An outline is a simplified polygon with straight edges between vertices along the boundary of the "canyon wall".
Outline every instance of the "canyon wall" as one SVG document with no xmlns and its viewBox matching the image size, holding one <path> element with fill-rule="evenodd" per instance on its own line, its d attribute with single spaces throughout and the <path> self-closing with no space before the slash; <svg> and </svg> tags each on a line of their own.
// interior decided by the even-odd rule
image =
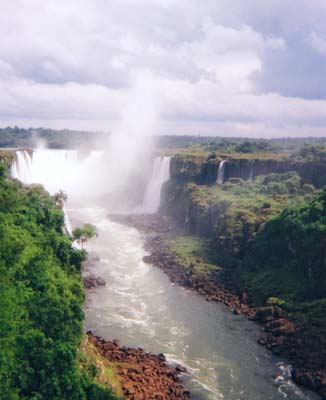
<svg viewBox="0 0 326 400">
<path fill-rule="evenodd" d="M 281 158 L 251 158 L 244 157 L 242 158 L 238 157 L 236 158 L 229 158 L 225 166 L 225 174 L 224 179 L 235 178 L 240 178 L 244 180 L 258 176 L 273 173 L 284 173 L 290 171 L 294 171 L 298 173 L 305 184 L 313 184 L 316 188 L 320 188 L 326 185 L 326 163 L 308 161 L 302 162 Z M 207 160 L 207 156 L 185 155 L 181 154 L 173 157 L 171 161 L 171 178 L 180 181 L 191 181 L 200 184 L 213 184 L 217 181 L 218 166 L 222 159 L 213 159 Z"/>
</svg>

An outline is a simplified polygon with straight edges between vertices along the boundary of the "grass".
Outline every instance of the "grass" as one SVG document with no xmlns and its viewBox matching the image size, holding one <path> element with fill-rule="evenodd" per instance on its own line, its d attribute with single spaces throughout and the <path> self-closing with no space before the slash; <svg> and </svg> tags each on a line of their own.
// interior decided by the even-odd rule
<svg viewBox="0 0 326 400">
<path fill-rule="evenodd" d="M 300 176 L 293 172 L 283 174 L 272 174 L 265 176 L 260 176 L 251 181 L 244 181 L 238 178 L 231 178 L 222 185 L 216 185 L 209 186 L 192 183 L 176 183 L 172 181 L 167 187 L 166 195 L 168 207 L 172 208 L 176 201 L 185 208 L 185 217 L 188 225 L 189 233 L 210 239 L 210 244 L 216 255 L 214 262 L 223 266 L 234 264 L 244 256 L 249 242 L 260 230 L 265 223 L 278 214 L 286 207 L 290 207 L 304 203 L 310 199 L 314 192 L 315 188 L 305 185 L 301 186 Z M 197 266 L 189 257 L 197 257 L 198 249 L 190 239 L 184 239 L 180 245 L 172 242 L 172 248 L 181 258 L 180 262 L 185 268 L 191 264 L 196 274 L 202 271 L 212 271 L 211 267 Z"/>
<path fill-rule="evenodd" d="M 195 159 L 205 161 L 214 153 L 217 159 L 221 159 L 221 157 L 227 157 L 231 159 L 236 159 L 259 160 L 274 160 L 278 161 L 286 159 L 289 156 L 283 152 L 272 152 L 268 151 L 264 152 L 247 153 L 243 153 L 227 150 L 212 150 L 206 149 L 200 146 L 193 146 L 183 149 L 164 149 L 165 153 L 171 155 L 176 155 L 188 160 Z"/>
<path fill-rule="evenodd" d="M 187 236 L 179 236 L 173 239 L 171 239 L 169 244 L 170 250 L 174 255 L 177 263 L 188 273 L 192 276 L 208 277 L 221 271 L 221 268 L 214 263 L 214 255 L 210 241 L 193 235 Z"/>
<path fill-rule="evenodd" d="M 260 225 L 269 218 L 277 214 L 286 207 L 305 202 L 312 195 L 301 190 L 301 186 L 300 178 L 294 173 L 279 175 L 276 173 L 274 179 L 266 179 L 272 175 L 258 177 L 252 181 L 244 181 L 240 179 L 231 179 L 222 185 L 206 186 L 195 185 L 191 183 L 187 185 L 191 192 L 191 198 L 193 203 L 204 209 L 208 209 L 213 206 L 224 203 L 226 211 L 229 217 L 245 218 L 248 223 L 256 223 Z M 238 223 L 234 219 L 233 224 Z"/>
<path fill-rule="evenodd" d="M 78 361 L 81 369 L 84 373 L 92 378 L 96 384 L 105 389 L 110 388 L 115 395 L 119 398 L 123 398 L 123 393 L 119 377 L 117 371 L 117 364 L 109 361 L 101 355 L 94 345 L 90 343 L 87 337 L 85 336 L 82 342 L 81 347 L 79 351 L 78 357 Z"/>
</svg>

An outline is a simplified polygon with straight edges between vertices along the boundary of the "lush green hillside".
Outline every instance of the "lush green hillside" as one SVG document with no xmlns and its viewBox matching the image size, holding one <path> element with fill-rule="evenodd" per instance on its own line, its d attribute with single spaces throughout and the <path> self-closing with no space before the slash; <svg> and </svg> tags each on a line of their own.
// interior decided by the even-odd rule
<svg viewBox="0 0 326 400">
<path fill-rule="evenodd" d="M 216 256 L 220 263 L 226 265 L 234 265 L 243 257 L 246 251 L 248 242 L 256 233 L 261 225 L 280 212 L 288 205 L 302 203 L 309 199 L 315 189 L 310 185 L 303 185 L 299 176 L 294 171 L 283 174 L 271 174 L 246 181 L 236 178 L 231 178 L 222 185 L 216 185 L 209 186 L 171 180 L 165 184 L 162 197 L 163 202 L 162 211 L 174 217 L 178 222 L 184 226 L 187 232 L 212 239 L 212 244 L 216 252 Z"/>
<path fill-rule="evenodd" d="M 326 189 L 320 193 L 315 195 L 313 199 L 305 205 L 287 208 L 278 215 L 266 223 L 250 243 L 243 265 L 241 275 L 242 285 L 247 288 L 251 298 L 258 304 L 263 304 L 272 296 L 276 301 L 288 314 L 302 333 L 305 350 L 311 353 L 306 359 L 306 367 L 316 368 L 326 368 L 326 272 Z"/>
<path fill-rule="evenodd" d="M 39 186 L 25 187 L 18 182 L 6 179 L 6 167 L 0 163 L 0 347 L 0 400 L 23 399 L 43 400 L 54 399 L 60 400 L 87 399 L 113 399 L 111 393 L 93 382 L 94 369 L 76 360 L 83 334 L 83 310 L 84 294 L 81 282 L 80 268 L 86 253 L 71 248 L 71 239 L 63 233 L 64 218 L 61 209 L 57 207 L 54 200 Z"/>
<path fill-rule="evenodd" d="M 250 272 L 246 276 L 246 280 L 251 287 L 256 287 L 258 283 L 261 291 L 267 296 L 271 295 L 280 297 L 286 300 L 293 301 L 311 300 L 325 297 L 326 289 L 326 190 L 315 196 L 312 201 L 302 206 L 292 207 L 287 208 L 278 215 L 266 223 L 250 244 L 246 258 L 246 266 Z"/>
</svg>

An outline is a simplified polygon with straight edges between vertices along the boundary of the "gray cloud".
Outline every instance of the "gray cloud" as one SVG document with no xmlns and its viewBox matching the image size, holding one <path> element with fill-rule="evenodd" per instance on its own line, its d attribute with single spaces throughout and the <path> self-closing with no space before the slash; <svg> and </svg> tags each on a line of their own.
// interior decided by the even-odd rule
<svg viewBox="0 0 326 400">
<path fill-rule="evenodd" d="M 219 134 L 222 126 L 226 133 L 262 135 L 321 134 L 325 123 L 326 88 L 324 84 L 326 64 L 326 31 L 324 27 L 326 8 L 325 0 L 268 0 L 262 5 L 261 0 L 209 0 L 202 2 L 191 0 L 72 0 L 68 1 L 14 0 L 2 0 L 0 8 L 0 119 L 3 124 L 36 123 L 58 127 L 84 127 L 87 120 L 87 129 L 109 129 L 116 124 L 128 99 L 136 76 L 152 77 L 149 82 L 144 82 L 144 90 L 150 85 L 157 99 L 157 109 L 159 117 L 158 133 L 174 127 L 176 133 L 199 131 L 205 134 Z"/>
</svg>

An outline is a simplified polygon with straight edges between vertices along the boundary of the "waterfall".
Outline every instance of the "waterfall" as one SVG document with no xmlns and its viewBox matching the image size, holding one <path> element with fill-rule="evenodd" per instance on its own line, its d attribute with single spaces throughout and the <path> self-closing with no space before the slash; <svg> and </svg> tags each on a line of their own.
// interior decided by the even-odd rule
<svg viewBox="0 0 326 400">
<path fill-rule="evenodd" d="M 103 157 L 104 152 L 92 151 L 85 155 L 75 150 L 61 150 L 35 149 L 32 156 L 29 151 L 23 150 L 16 151 L 15 160 L 11 168 L 11 176 L 21 181 L 26 184 L 38 183 L 43 185 L 48 192 L 52 195 L 61 190 L 67 193 L 69 199 L 74 199 L 78 200 L 86 197 L 96 197 L 106 193 L 111 184 L 106 180 L 107 165 L 105 162 L 107 157 Z M 155 158 L 153 168 L 152 176 L 146 190 L 143 198 L 142 205 L 136 212 L 147 213 L 155 213 L 158 209 L 160 205 L 160 196 L 162 185 L 170 178 L 170 161 L 171 157 L 164 156 Z M 68 222 L 65 227 L 69 231 Z"/>
<path fill-rule="evenodd" d="M 99 152 L 91 152 L 82 159 L 78 151 L 71 150 L 56 150 L 40 149 L 34 151 L 32 157 L 29 151 L 23 150 L 16 151 L 15 160 L 11 167 L 11 176 L 26 184 L 38 183 L 43 185 L 48 192 L 53 195 L 60 190 L 66 191 L 68 197 L 89 195 L 99 189 L 91 184 L 97 181 L 93 176 L 100 167 L 100 162 L 103 155 Z M 64 205 L 63 209 L 65 226 L 65 230 L 70 236 L 72 233 L 72 227 Z"/>
<path fill-rule="evenodd" d="M 65 207 L 66 206 L 63 206 L 64 220 L 65 227 L 66 233 L 70 236 L 74 235 L 73 234 L 73 229 L 70 220 L 69 216 Z"/>
<path fill-rule="evenodd" d="M 154 163 L 152 175 L 151 179 L 146 189 L 142 204 L 142 206 L 136 211 L 138 212 L 151 214 L 157 212 L 159 208 L 160 204 L 161 192 L 162 187 L 165 182 L 170 179 L 170 163 L 171 157 L 165 156 L 155 158 Z"/>
<path fill-rule="evenodd" d="M 218 170 L 217 181 L 218 184 L 223 184 L 224 180 L 225 164 L 227 162 L 226 160 L 222 160 L 219 164 Z"/>
<path fill-rule="evenodd" d="M 254 166 L 255 160 L 251 160 L 250 170 L 249 179 L 249 180 L 253 180 L 254 172 Z"/>
<path fill-rule="evenodd" d="M 32 157 L 29 151 L 25 150 L 20 150 L 22 151 L 16 151 L 15 155 L 15 159 L 11 167 L 11 176 L 16 179 L 18 179 L 24 183 L 32 183 L 31 180 L 32 161 Z"/>
<path fill-rule="evenodd" d="M 33 151 L 32 157 L 29 152 L 25 150 L 16 151 L 16 157 L 11 169 L 11 176 L 27 184 L 35 183 L 42 184 L 49 193 L 53 195 L 60 190 L 65 191 L 69 197 L 82 197 L 99 194 L 97 192 L 103 190 L 103 185 L 98 185 L 98 178 L 103 168 L 101 164 L 102 156 L 103 152 L 92 151 L 85 155 L 81 154 L 76 150 L 60 150 L 38 149 Z"/>
</svg>

